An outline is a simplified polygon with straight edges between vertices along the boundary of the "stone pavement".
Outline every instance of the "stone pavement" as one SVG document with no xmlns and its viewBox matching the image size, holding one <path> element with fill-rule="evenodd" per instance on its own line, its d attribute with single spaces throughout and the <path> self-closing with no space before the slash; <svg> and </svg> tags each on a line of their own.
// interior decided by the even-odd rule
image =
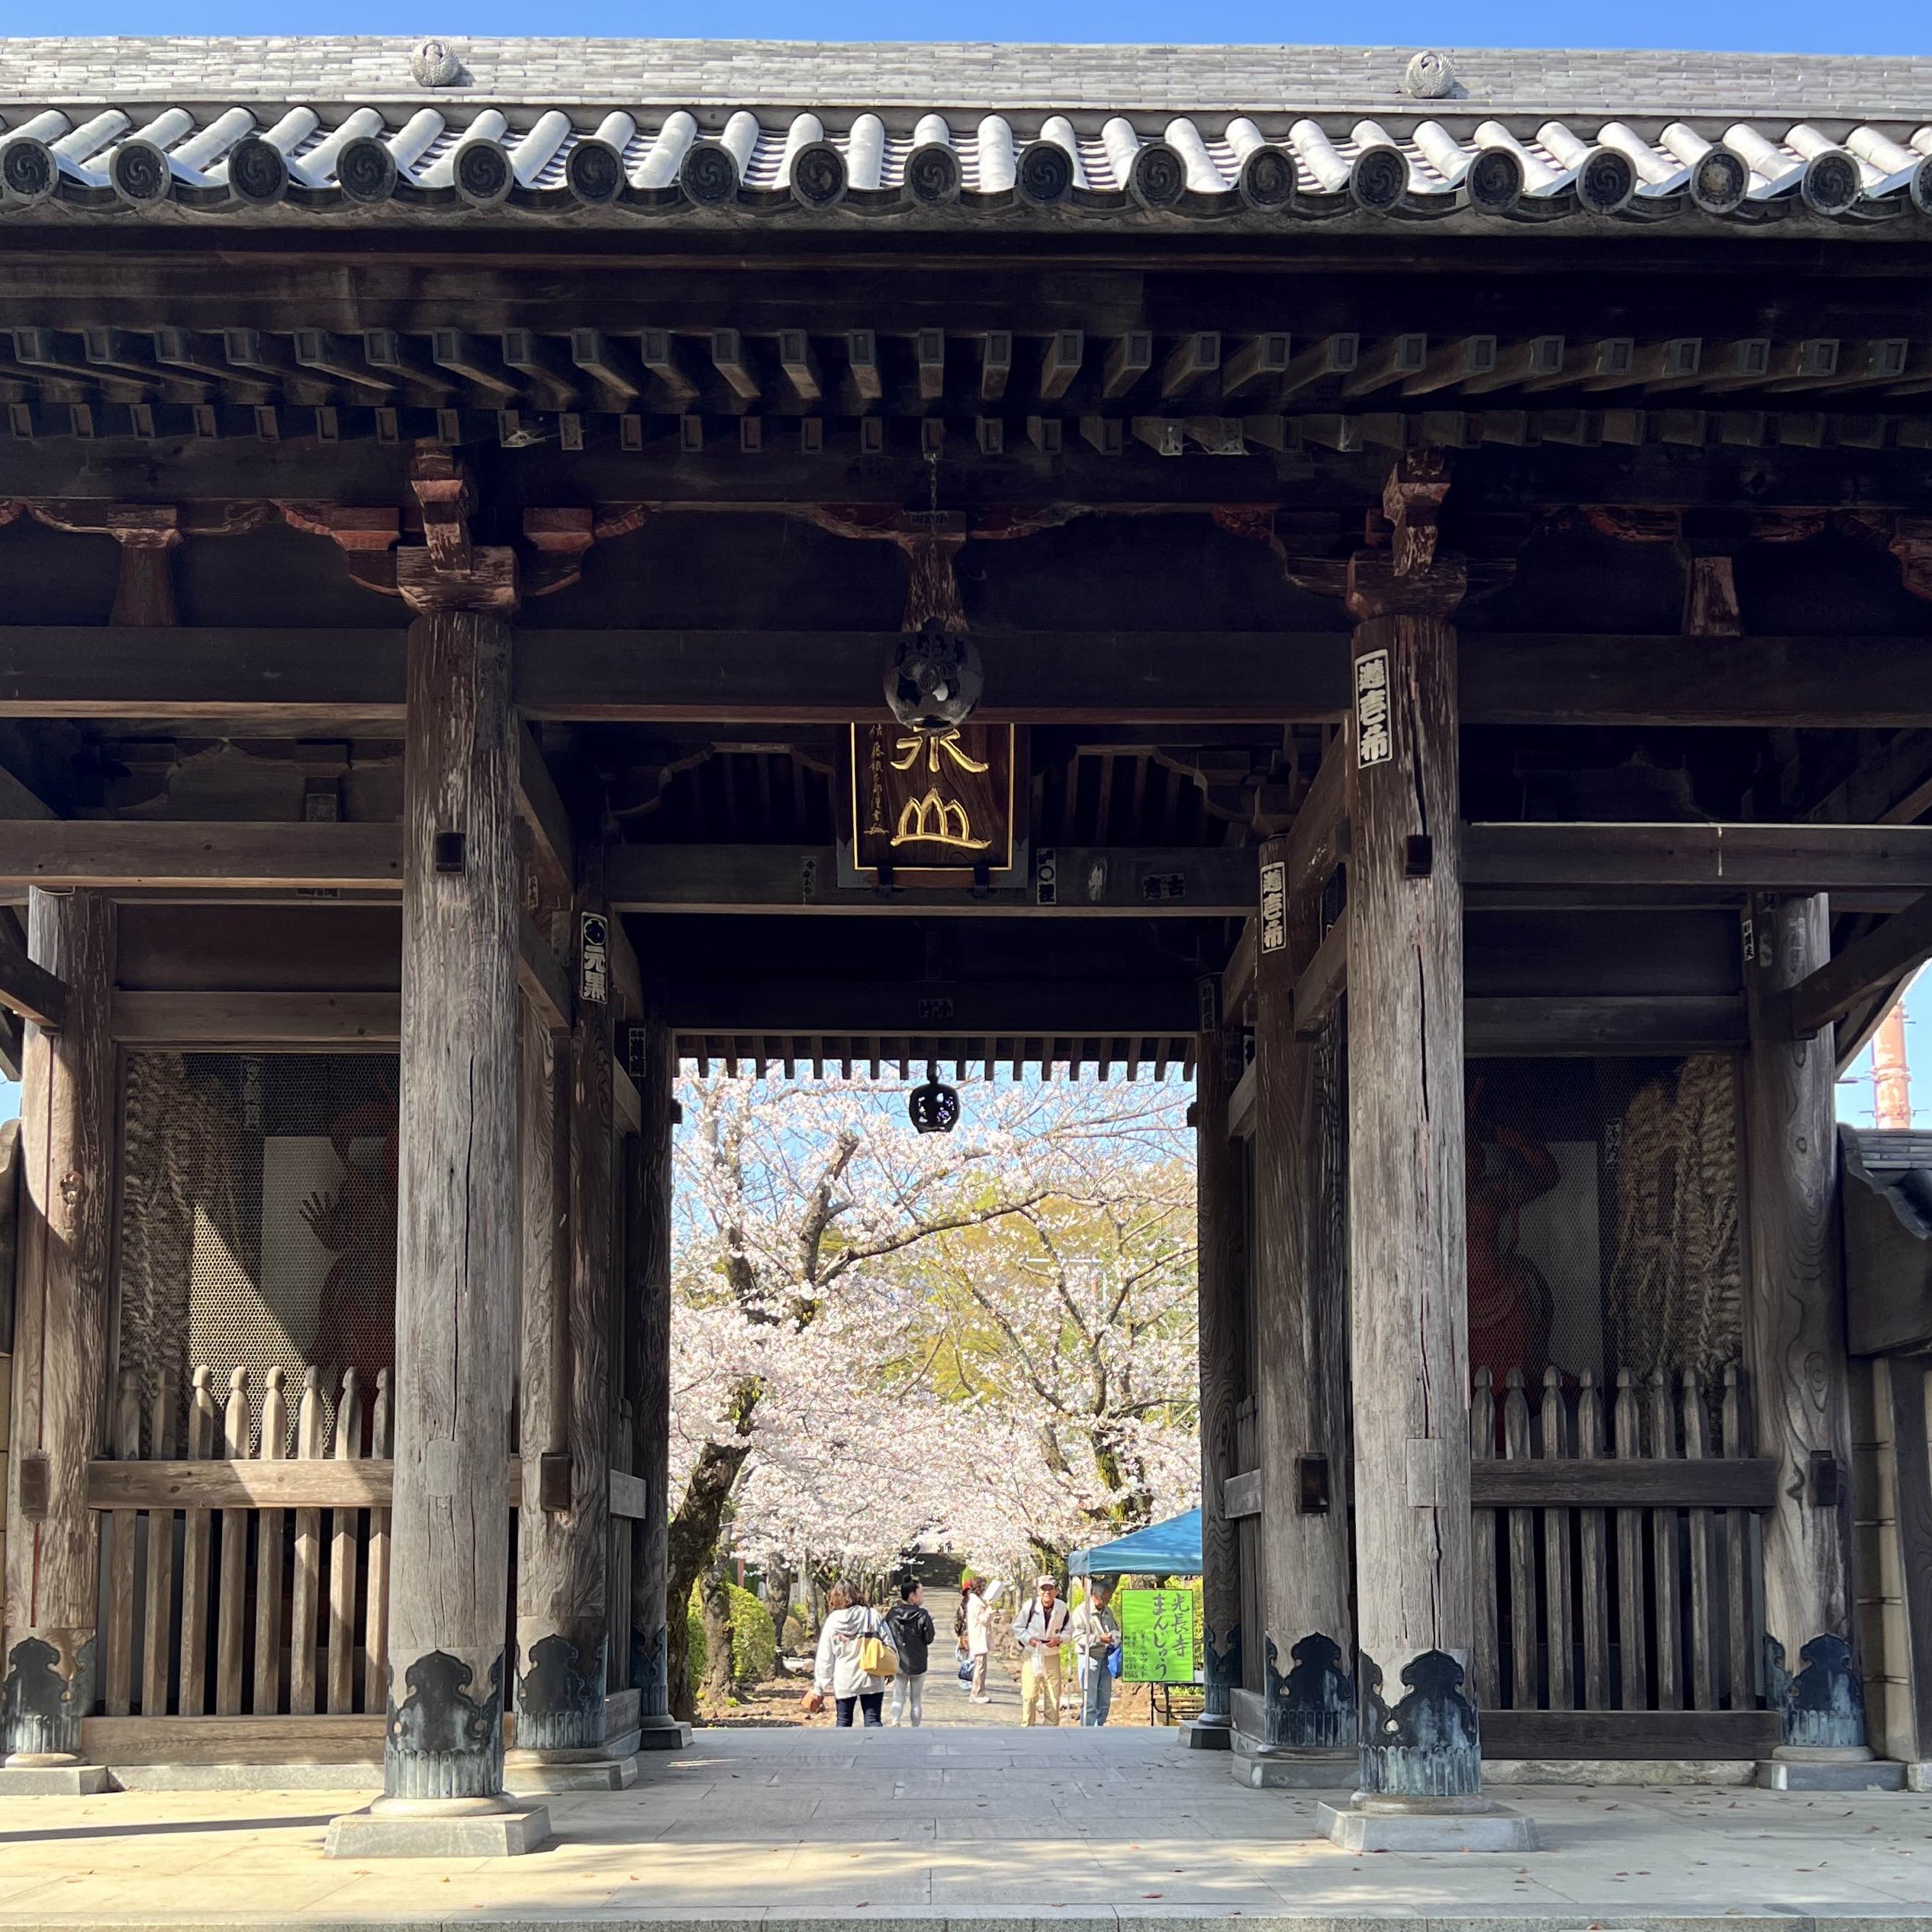
<svg viewBox="0 0 1932 1932">
<path fill-rule="evenodd" d="M 1348 1854 L 1314 1835 L 1314 1795 L 1247 1790 L 1232 1782 L 1225 1756 L 1184 1751 L 1169 1731 L 702 1731 L 690 1753 L 644 1760 L 631 1790 L 549 1798 L 559 1840 L 547 1851 L 508 1861 L 325 1863 L 320 1850 L 327 1818 L 366 1793 L 118 1793 L 94 1799 L 0 1800 L 0 1927 L 95 1927 L 456 1926 L 537 1929 L 641 1921 L 688 1921 L 714 1932 L 819 1932 L 836 1922 L 926 1927 L 971 1921 L 971 1932 L 1032 1932 L 1060 1921 L 1093 1932 L 1135 1920 L 1135 1932 L 1197 1932 L 1202 1918 L 1236 1918 L 1280 1932 L 1388 1932 L 1391 1918 L 1415 1932 L 1570 1932 L 1592 1925 L 1641 1932 L 1715 1932 L 1741 1918 L 1776 1921 L 1780 1932 L 1873 1932 L 1932 1924 L 1932 1797 L 1771 1794 L 1750 1789 L 1515 1787 L 1502 1794 L 1535 1816 L 1548 1850 L 1521 1856 Z"/>
</svg>

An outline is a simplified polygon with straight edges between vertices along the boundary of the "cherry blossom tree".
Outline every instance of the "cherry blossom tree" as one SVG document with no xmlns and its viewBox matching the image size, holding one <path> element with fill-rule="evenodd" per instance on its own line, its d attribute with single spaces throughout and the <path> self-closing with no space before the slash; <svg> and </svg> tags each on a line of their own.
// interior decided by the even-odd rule
<svg viewBox="0 0 1932 1932">
<path fill-rule="evenodd" d="M 964 1119 L 952 1135 L 918 1137 L 905 1119 L 903 1090 L 855 1080 L 792 1082 L 710 1077 L 683 1084 L 673 1331 L 671 1598 L 675 1612 L 726 1545 L 751 1557 L 801 1556 L 881 1571 L 917 1536 L 937 1532 L 980 1561 L 1018 1563 L 1193 1493 L 1192 1179 L 1180 1087 L 964 1083 Z M 689 1708 L 674 1664 L 673 1699 Z"/>
</svg>

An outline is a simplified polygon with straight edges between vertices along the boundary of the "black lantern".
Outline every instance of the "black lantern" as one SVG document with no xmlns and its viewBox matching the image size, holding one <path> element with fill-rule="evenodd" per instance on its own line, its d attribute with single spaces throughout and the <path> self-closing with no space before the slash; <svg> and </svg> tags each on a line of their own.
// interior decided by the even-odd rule
<svg viewBox="0 0 1932 1932">
<path fill-rule="evenodd" d="M 908 1099 L 908 1115 L 916 1130 L 920 1135 L 951 1132 L 958 1124 L 961 1106 L 957 1090 L 939 1080 L 936 1064 L 929 1063 L 927 1081 L 913 1089 Z"/>
<path fill-rule="evenodd" d="M 884 691 L 890 708 L 901 725 L 920 735 L 939 736 L 965 723 L 978 703 L 984 684 L 983 669 L 977 649 L 966 632 L 949 630 L 935 618 L 899 640 L 884 674 Z"/>
</svg>

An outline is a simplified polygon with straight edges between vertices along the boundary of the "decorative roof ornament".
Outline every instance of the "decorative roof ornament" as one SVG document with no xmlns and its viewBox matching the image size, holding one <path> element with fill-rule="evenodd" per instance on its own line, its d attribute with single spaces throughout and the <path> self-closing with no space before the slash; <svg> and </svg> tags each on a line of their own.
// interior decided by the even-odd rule
<svg viewBox="0 0 1932 1932">
<path fill-rule="evenodd" d="M 443 88 L 456 85 L 463 75 L 461 61 L 453 46 L 446 40 L 432 37 L 420 42 L 411 53 L 410 65 L 412 76 L 418 85 L 427 88 Z"/>
<path fill-rule="evenodd" d="M 1432 100 L 1449 98 L 1456 92 L 1457 81 L 1451 63 L 1446 55 L 1432 50 L 1417 52 L 1407 63 L 1402 83 L 1402 92 L 1414 98 Z"/>
</svg>

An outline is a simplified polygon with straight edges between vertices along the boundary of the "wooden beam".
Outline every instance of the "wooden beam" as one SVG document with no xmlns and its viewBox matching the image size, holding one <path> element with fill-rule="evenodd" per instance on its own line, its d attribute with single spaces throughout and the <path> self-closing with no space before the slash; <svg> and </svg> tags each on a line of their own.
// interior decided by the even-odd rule
<svg viewBox="0 0 1932 1932">
<path fill-rule="evenodd" d="M 526 911 L 520 915 L 518 981 L 540 1025 L 549 1029 L 568 1031 L 572 1022 L 574 1005 L 568 977 L 563 965 Z"/>
<path fill-rule="evenodd" d="M 1464 636 L 1461 677 L 1462 712 L 1466 722 L 1525 724 L 1724 725 L 1849 729 L 1913 725 L 1932 721 L 1925 672 L 1928 641 L 1922 636 L 1704 638 L 1689 647 L 1681 636 L 1629 636 L 1560 638 L 1491 633 Z"/>
<path fill-rule="evenodd" d="M 1231 1025 L 1239 1026 L 1241 1010 L 1253 989 L 1257 964 L 1257 939 L 1255 916 L 1251 913 L 1247 917 L 1222 972 L 1220 993 L 1222 1009 Z"/>
<path fill-rule="evenodd" d="M 1316 947 L 1312 957 L 1295 982 L 1292 1000 L 1293 1030 L 1296 1041 L 1308 1042 L 1319 1038 L 1328 1016 L 1346 989 L 1348 954 L 1348 913 L 1346 908 Z"/>
<path fill-rule="evenodd" d="M 1688 652 L 1681 636 L 1489 633 L 1461 638 L 1460 712 L 1467 723 L 1876 728 L 1918 726 L 1932 716 L 1922 689 L 1925 640 L 1912 636 L 1713 639 Z M 136 718 L 206 724 L 271 735 L 331 729 L 398 730 L 403 708 L 401 633 L 393 629 L 330 630 L 0 626 L 0 717 Z M 1339 721 L 1348 704 L 1346 632 L 1051 630 L 987 637 L 987 720 L 1038 723 L 1273 723 Z M 518 653 L 516 698 L 526 717 L 559 722 L 843 723 L 877 711 L 880 668 L 899 639 L 896 632 L 546 630 L 541 646 Z"/>
<path fill-rule="evenodd" d="M 147 718 L 229 723 L 240 729 L 255 722 L 269 732 L 300 732 L 307 725 L 388 730 L 400 729 L 404 695 L 402 629 L 346 630 L 0 626 L 0 717 Z"/>
<path fill-rule="evenodd" d="M 1484 1708 L 1480 1711 L 1480 1729 L 1486 1759 L 1547 1760 L 1559 1759 L 1750 1760 L 1769 1757 L 1782 1735 L 1776 1712 L 1752 1709 L 1676 1711 L 1587 1711 Z"/>
<path fill-rule="evenodd" d="M 837 885 L 836 852 L 832 846 L 632 845 L 610 849 L 608 878 L 610 904 L 617 911 L 771 912 L 877 914 L 890 905 L 916 909 L 923 913 L 1051 919 L 1084 916 L 1244 917 L 1256 903 L 1256 870 L 1253 850 L 1238 847 L 1059 847 L 1057 853 L 1061 886 L 1055 904 L 1041 906 L 1032 888 L 996 888 L 978 897 L 968 888 L 921 890 L 887 897 L 872 888 Z"/>
<path fill-rule="evenodd" d="M 394 1463 L 387 1459 L 299 1458 L 198 1460 L 92 1460 L 87 1464 L 86 1502 L 94 1510 L 184 1508 L 388 1508 L 392 1501 Z M 509 1507 L 518 1507 L 522 1486 L 520 1464 L 513 1457 L 507 1465 Z"/>
<path fill-rule="evenodd" d="M 1029 980 L 926 983 L 916 980 L 818 982 L 794 977 L 741 981 L 715 979 L 671 982 L 662 990 L 662 1004 L 668 1023 L 686 1034 L 842 1034 L 882 1032 L 950 1039 L 984 1035 L 1166 1035 L 1189 1030 L 1198 1016 L 1191 980 L 1055 980 L 1043 977 Z"/>
<path fill-rule="evenodd" d="M 542 871 L 559 899 L 567 899 L 575 883 L 575 865 L 570 819 L 542 751 L 527 729 L 520 729 L 516 794 L 517 814 L 530 838 L 530 858 Z"/>
<path fill-rule="evenodd" d="M 1891 989 L 1932 955 L 1932 893 L 1927 894 L 1840 952 L 1792 989 L 1791 1013 L 1793 1031 L 1802 1037 L 1814 1034 L 1845 1016 L 1864 1002 Z"/>
<path fill-rule="evenodd" d="M 336 1051 L 394 1051 L 401 1035 L 401 999 L 394 992 L 121 990 L 113 996 L 111 1022 L 114 1039 L 121 1045 L 146 1048 L 208 1046 L 268 1049 L 297 1046 L 326 1046 Z"/>
<path fill-rule="evenodd" d="M 1769 1509 L 1776 1502 L 1779 1464 L 1769 1457 L 1702 1460 L 1625 1459 L 1528 1461 L 1475 1459 L 1470 1463 L 1471 1505 L 1479 1507 L 1639 1507 Z"/>
<path fill-rule="evenodd" d="M 32 961 L 11 916 L 0 916 L 0 1003 L 21 1017 L 37 1022 L 44 1032 L 58 1032 L 63 1026 L 67 1000 L 67 989 L 62 981 Z"/>
<path fill-rule="evenodd" d="M 0 820 L 0 884 L 46 887 L 156 887 L 212 886 L 329 889 L 400 886 L 402 865 L 401 828 L 391 823 L 66 820 L 47 823 Z"/>
<path fill-rule="evenodd" d="M 1932 827 L 1881 827 L 1782 824 L 1630 824 L 1544 823 L 1467 823 L 1463 829 L 1463 877 L 1482 886 L 1708 887 L 1732 891 L 1834 891 L 1846 889 L 1932 889 Z"/>
<path fill-rule="evenodd" d="M 1222 1514 L 1230 1521 L 1260 1516 L 1262 1512 L 1260 1470 L 1252 1470 L 1230 1475 L 1222 1483 Z"/>
<path fill-rule="evenodd" d="M 1744 1013 L 1740 996 L 1585 996 L 1471 997 L 1464 1001 L 1464 1043 L 1467 1056 L 1534 1056 L 1664 1055 L 1740 1049 L 1745 1041 Z"/>
</svg>

